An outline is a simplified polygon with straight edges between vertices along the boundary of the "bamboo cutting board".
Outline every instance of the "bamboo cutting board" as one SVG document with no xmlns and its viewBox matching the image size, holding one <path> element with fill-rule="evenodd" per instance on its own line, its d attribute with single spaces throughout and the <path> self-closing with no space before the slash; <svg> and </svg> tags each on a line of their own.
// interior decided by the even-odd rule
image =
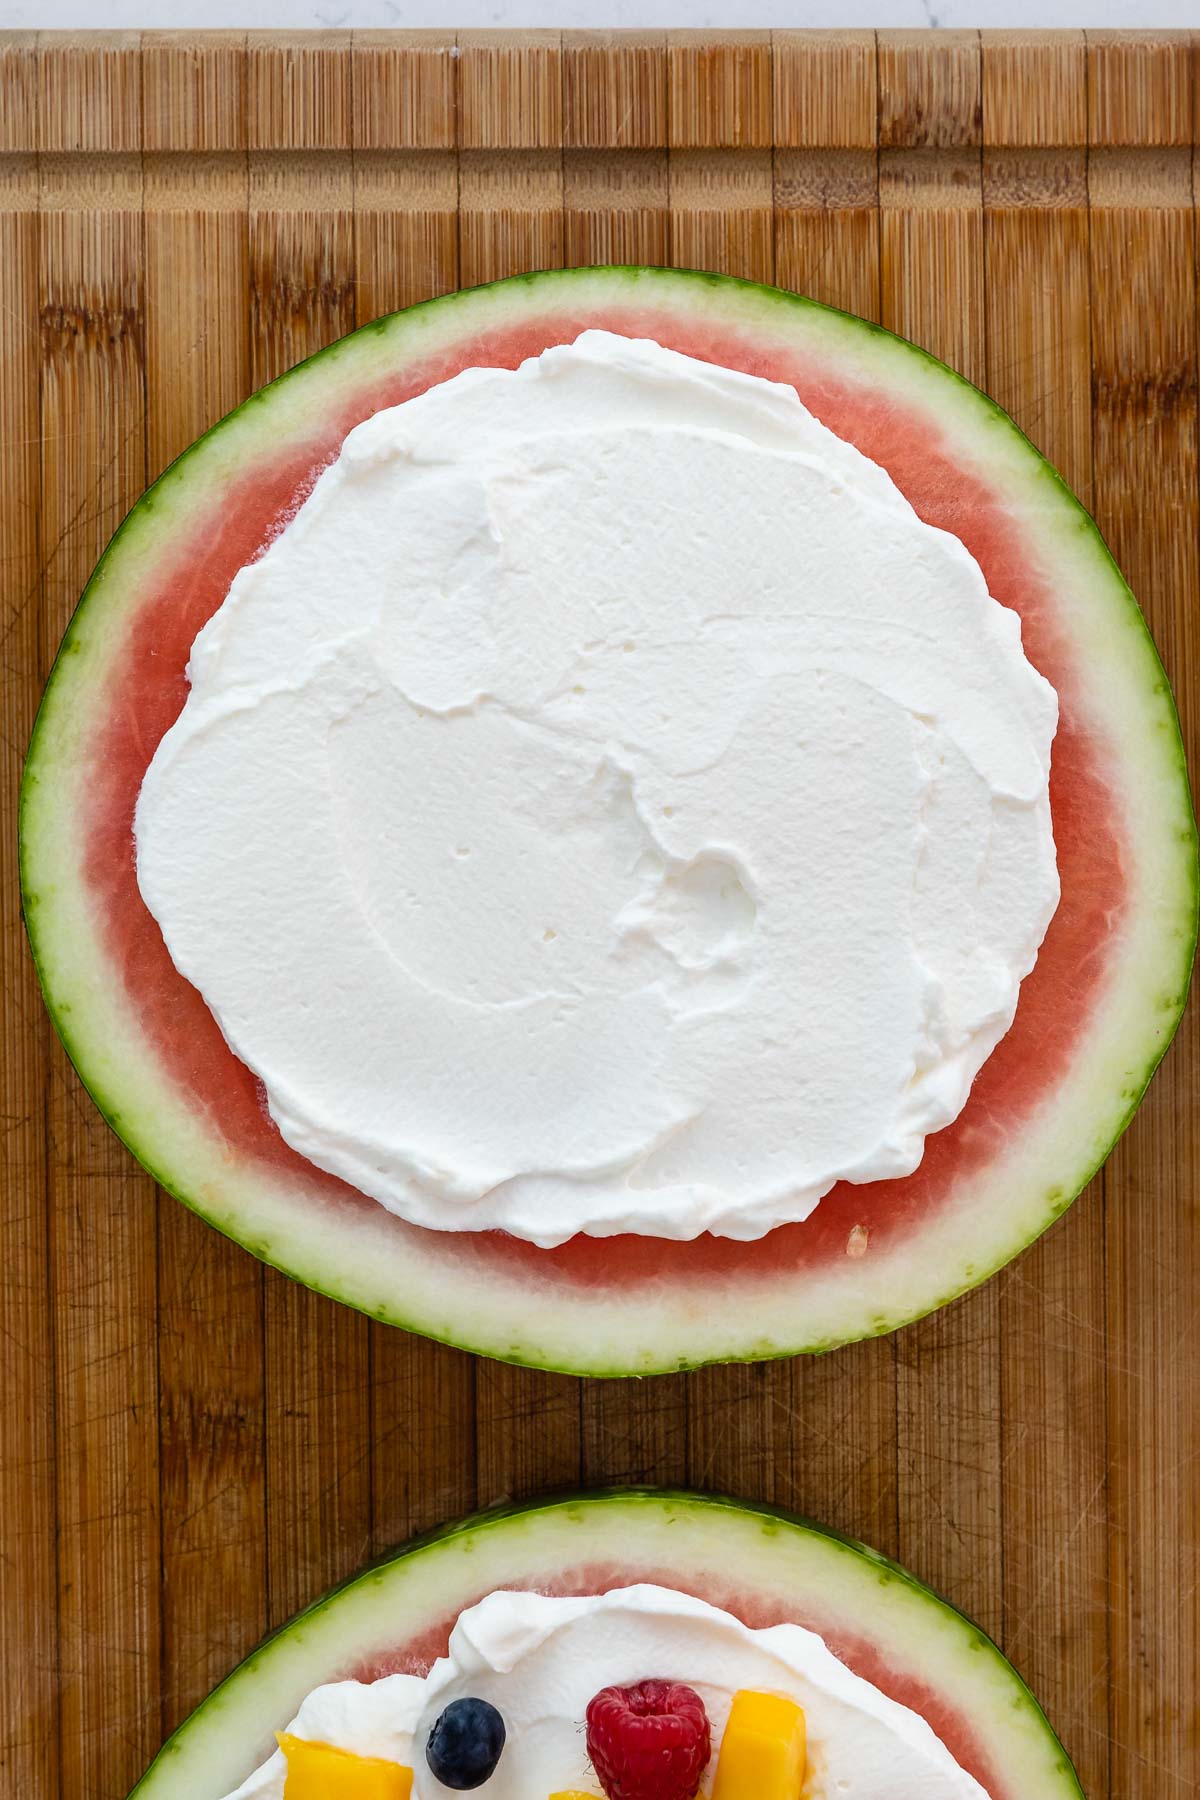
<svg viewBox="0 0 1200 1800">
<path fill-rule="evenodd" d="M 124 511 L 171 457 L 252 389 L 359 322 L 458 285 L 558 263 L 635 260 L 709 267 L 788 286 L 879 320 L 924 344 L 997 396 L 1092 508 L 1149 615 L 1196 751 L 1200 709 L 1195 152 L 1200 41 L 1186 34 L 840 33 L 586 35 L 434 34 L 0 36 L 0 550 L 4 803 L 9 812 L 39 690 L 82 582 Z M 106 1129 L 51 1038 L 19 924 L 13 831 L 2 834 L 4 1265 L 0 1294 L 0 1791 L 27 1800 L 120 1800 L 171 1727 L 269 1627 L 405 1534 L 504 1496 L 599 1480 L 689 1482 L 797 1507 L 896 1554 L 993 1632 L 1046 1704 L 1093 1800 L 1182 1800 L 1196 1789 L 1200 1679 L 1197 1013 L 1103 1176 L 1043 1241 L 984 1289 L 893 1338 L 812 1360 L 610 1385 L 487 1364 L 368 1322 L 266 1270 L 156 1190 Z"/>
</svg>

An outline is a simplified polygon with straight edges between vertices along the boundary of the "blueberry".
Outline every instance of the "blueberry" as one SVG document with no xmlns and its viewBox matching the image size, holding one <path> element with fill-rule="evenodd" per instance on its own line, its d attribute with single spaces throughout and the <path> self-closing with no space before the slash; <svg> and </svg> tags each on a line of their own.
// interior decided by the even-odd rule
<svg viewBox="0 0 1200 1800">
<path fill-rule="evenodd" d="M 428 1737 L 426 1755 L 430 1769 L 441 1784 L 456 1791 L 476 1789 L 489 1779 L 498 1764 L 506 1738 L 505 1723 L 496 1708 L 481 1698 L 467 1697 L 451 1702 L 437 1719 Z"/>
</svg>

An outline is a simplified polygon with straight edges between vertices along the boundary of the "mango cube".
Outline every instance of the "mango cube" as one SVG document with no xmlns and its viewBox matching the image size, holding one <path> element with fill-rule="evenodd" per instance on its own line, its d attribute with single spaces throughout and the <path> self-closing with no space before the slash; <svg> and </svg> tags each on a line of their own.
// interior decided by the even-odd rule
<svg viewBox="0 0 1200 1800">
<path fill-rule="evenodd" d="M 363 1757 L 327 1744 L 311 1742 L 281 1732 L 276 1736 L 287 1760 L 284 1800 L 411 1800 L 413 1772 L 410 1768 L 384 1759 Z"/>
<path fill-rule="evenodd" d="M 797 1703 L 774 1695 L 745 1690 L 736 1693 L 720 1748 L 711 1800 L 799 1800 L 806 1767 L 806 1731 L 804 1711 Z"/>
<path fill-rule="evenodd" d="M 549 1800 L 596 1800 L 596 1797 L 580 1790 L 568 1790 L 558 1792 L 549 1796 Z"/>
</svg>

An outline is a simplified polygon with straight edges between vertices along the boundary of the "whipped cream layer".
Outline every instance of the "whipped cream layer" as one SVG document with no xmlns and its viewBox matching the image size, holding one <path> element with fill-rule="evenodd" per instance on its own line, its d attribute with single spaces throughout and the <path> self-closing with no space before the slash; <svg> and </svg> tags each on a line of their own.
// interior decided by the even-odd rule
<svg viewBox="0 0 1200 1800">
<path fill-rule="evenodd" d="M 232 1048 L 260 1078 L 282 1137 L 305 1157 L 422 1227 L 500 1229 L 549 1247 L 579 1232 L 751 1238 L 808 1215 L 831 1186 L 910 1174 L 929 1135 L 957 1117 L 978 1070 L 1008 1027 L 1059 894 L 1047 788 L 1057 697 L 1023 655 L 1018 617 L 990 597 L 980 568 L 957 539 L 920 521 L 887 474 L 809 415 L 791 388 L 593 330 L 512 370 L 473 369 L 356 427 L 303 506 L 256 563 L 243 568 L 191 651 L 189 699 L 147 770 L 136 813 L 137 879 L 177 967 L 204 995 Z"/>
<path fill-rule="evenodd" d="M 598 1596 L 557 1598 L 522 1592 L 496 1591 L 458 1617 L 445 1657 L 423 1678 L 396 1674 L 368 1684 L 348 1680 L 320 1687 L 306 1698 L 288 1730 L 300 1737 L 403 1763 L 414 1770 L 414 1800 L 439 1800 L 448 1792 L 428 1769 L 424 1749 L 430 1729 L 448 1702 L 469 1695 L 489 1700 L 506 1720 L 507 1742 L 495 1772 L 476 1792 L 482 1800 L 538 1800 L 570 1788 L 600 1794 L 585 1748 L 584 1721 L 588 1703 L 603 1686 L 657 1678 L 686 1682 L 700 1694 L 712 1725 L 713 1755 L 700 1792 L 710 1794 L 719 1746 L 735 1692 L 746 1688 L 785 1695 L 804 1707 L 808 1740 L 805 1800 L 838 1800 L 843 1795 L 870 1796 L 870 1800 L 988 1800 L 984 1788 L 956 1762 L 925 1720 L 846 1668 L 817 1635 L 792 1623 L 754 1631 L 723 1610 L 670 1589 L 642 1584 Z M 283 1800 L 286 1763 L 278 1752 L 228 1800 Z"/>
</svg>

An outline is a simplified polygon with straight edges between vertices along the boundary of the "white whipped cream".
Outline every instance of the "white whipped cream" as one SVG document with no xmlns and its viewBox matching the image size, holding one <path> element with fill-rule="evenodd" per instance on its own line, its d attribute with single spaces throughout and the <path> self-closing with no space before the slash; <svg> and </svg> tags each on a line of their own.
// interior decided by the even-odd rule
<svg viewBox="0 0 1200 1800">
<path fill-rule="evenodd" d="M 149 766 L 136 813 L 138 883 L 179 970 L 200 989 L 235 1052 L 260 1076 L 282 1137 L 304 1156 L 421 1226 L 505 1230 L 545 1246 L 584 1232 L 751 1238 L 808 1215 L 834 1182 L 903 1176 L 919 1164 L 926 1136 L 955 1119 L 982 1064 L 1007 1029 L 1059 894 L 1047 785 L 1057 697 L 1023 655 L 1018 616 L 990 598 L 980 568 L 956 538 L 921 522 L 886 473 L 810 416 L 792 389 L 599 331 L 508 370 L 475 369 L 362 423 L 262 559 L 243 569 L 191 651 L 189 700 Z"/>
<path fill-rule="evenodd" d="M 804 1800 L 839 1800 L 846 1795 L 872 1800 L 988 1800 L 984 1788 L 957 1763 L 926 1721 L 841 1664 L 818 1635 L 792 1623 L 754 1631 L 728 1613 L 684 1594 L 647 1584 L 586 1598 L 552 1598 L 524 1592 L 496 1591 L 458 1617 L 445 1657 L 424 1678 L 396 1675 L 368 1684 L 347 1680 L 318 1688 L 305 1699 L 288 1730 L 302 1738 L 404 1763 L 414 1770 L 414 1800 L 440 1800 L 448 1791 L 434 1778 L 424 1757 L 428 1733 L 446 1704 L 465 1695 L 485 1698 L 499 1710 L 506 1724 L 506 1745 L 493 1776 L 476 1791 L 482 1800 L 538 1800 L 571 1787 L 600 1794 L 585 1748 L 584 1723 L 588 1703 L 602 1687 L 653 1678 L 683 1681 L 700 1693 L 712 1727 L 713 1754 L 700 1794 L 710 1794 L 720 1742 L 735 1692 L 746 1688 L 784 1695 L 802 1706 L 806 1717 L 808 1769 Z M 247 1779 L 228 1800 L 282 1800 L 286 1765 L 281 1751 Z"/>
</svg>

